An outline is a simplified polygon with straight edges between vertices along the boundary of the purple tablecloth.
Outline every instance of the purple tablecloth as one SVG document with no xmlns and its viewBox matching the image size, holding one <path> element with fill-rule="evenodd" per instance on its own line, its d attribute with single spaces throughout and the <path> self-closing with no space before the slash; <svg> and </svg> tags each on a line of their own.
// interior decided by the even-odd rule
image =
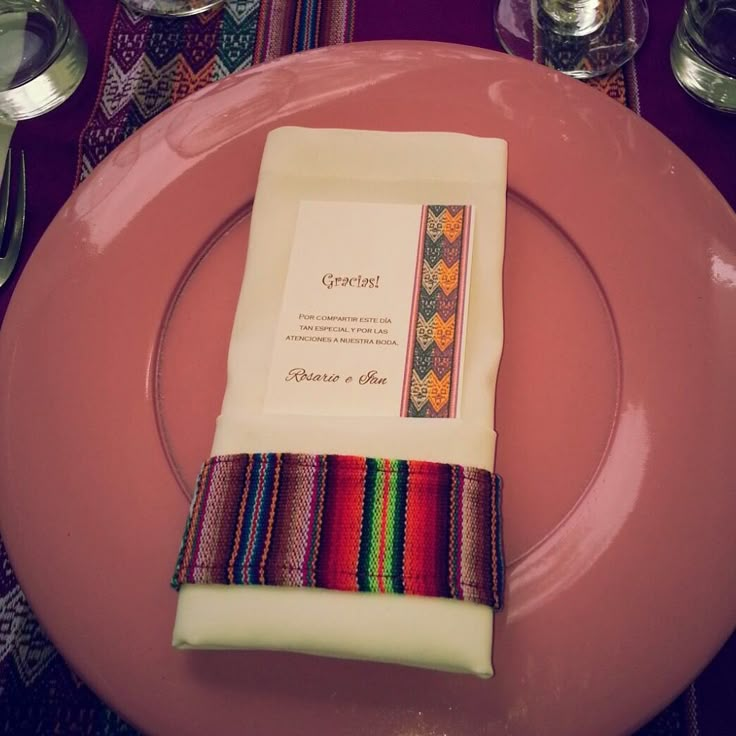
<svg viewBox="0 0 736 736">
<path fill-rule="evenodd" d="M 89 45 L 89 70 L 81 87 L 66 104 L 46 116 L 19 125 L 12 144 L 26 151 L 29 184 L 26 238 L 19 268 L 10 283 L 0 291 L 1 320 L 24 264 L 47 225 L 78 182 L 122 140 L 165 107 L 202 86 L 235 71 L 290 53 L 326 44 L 383 39 L 415 39 L 453 42 L 500 50 L 493 28 L 493 0 L 324 0 L 320 3 L 304 3 L 298 0 L 232 0 L 224 9 L 191 19 L 167 20 L 134 17 L 114 0 L 67 0 Z M 0 541 L 0 732 L 7 734 L 132 734 L 136 731 L 110 710 L 71 672 L 41 630 L 31 612 Z M 705 172 L 733 208 L 736 203 L 736 118 L 708 110 L 681 91 L 669 70 L 668 51 L 682 2 L 649 0 L 651 20 L 648 37 L 635 62 L 594 86 L 632 108 L 681 148 Z M 640 731 L 640 736 L 663 735 L 713 736 L 736 733 L 736 635 L 690 687 Z"/>
</svg>

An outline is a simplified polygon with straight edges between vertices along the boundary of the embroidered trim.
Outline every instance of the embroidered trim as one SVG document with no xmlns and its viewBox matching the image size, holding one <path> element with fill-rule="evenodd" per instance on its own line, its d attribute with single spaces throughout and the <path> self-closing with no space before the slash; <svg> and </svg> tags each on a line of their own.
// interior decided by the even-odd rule
<svg viewBox="0 0 736 736">
<path fill-rule="evenodd" d="M 212 457 L 203 465 L 194 495 L 171 585 L 177 590 L 184 584 L 268 585 L 444 597 L 486 604 L 496 609 L 502 608 L 504 584 L 500 507 L 501 479 L 488 471 L 451 464 L 335 455 L 256 453 Z"/>
<path fill-rule="evenodd" d="M 411 417 L 454 418 L 457 414 L 457 406 L 466 302 L 466 282 L 471 222 L 471 207 L 459 205 L 424 205 L 422 213 L 406 364 L 400 416 Z"/>
</svg>

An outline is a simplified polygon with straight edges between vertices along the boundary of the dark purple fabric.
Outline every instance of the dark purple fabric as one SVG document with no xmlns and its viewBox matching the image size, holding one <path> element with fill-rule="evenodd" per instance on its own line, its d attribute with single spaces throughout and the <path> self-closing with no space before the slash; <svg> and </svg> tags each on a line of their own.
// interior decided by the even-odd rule
<svg viewBox="0 0 736 736">
<path fill-rule="evenodd" d="M 32 621 L 0 541 L 0 605 L 5 607 L 5 619 L 0 620 L 0 655 L 4 642 L 16 638 L 15 650 L 0 656 L 0 734 L 105 734 L 120 736 L 136 733 L 118 715 L 108 710 L 68 667 Z M 32 248 L 72 190 L 76 175 L 79 137 L 90 116 L 97 97 L 111 20 L 117 0 L 67 0 L 89 45 L 90 63 L 82 87 L 67 103 L 47 116 L 21 124 L 14 134 L 13 147 L 26 149 L 29 199 L 26 238 L 20 266 L 10 284 L 0 289 L 0 320 L 4 316 L 12 291 Z M 713 112 L 691 99 L 676 83 L 669 67 L 669 45 L 683 3 L 670 0 L 649 0 L 651 20 L 648 37 L 636 60 L 642 116 L 690 156 L 734 207 L 736 195 L 736 117 Z M 354 40 L 419 39 L 460 43 L 501 50 L 493 29 L 493 0 L 356 0 Z M 716 736 L 736 733 L 736 639 L 734 635 L 692 686 L 638 732 L 638 736 Z M 26 681 L 29 669 L 39 673 L 30 686 Z M 18 616 L 8 619 L 6 614 L 15 610 Z"/>
<path fill-rule="evenodd" d="M 114 0 L 82 2 L 72 0 L 68 2 L 88 46 L 88 65 L 86 74 L 79 88 L 63 105 L 42 117 L 23 122 L 17 126 L 12 139 L 13 148 L 26 151 L 27 189 L 28 206 L 24 244 L 16 270 L 8 283 L 0 289 L 0 325 L 5 314 L 12 292 L 32 249 L 43 233 L 74 187 L 78 155 L 77 140 L 90 115 L 97 98 L 106 50 L 107 34 L 115 5 Z"/>
<path fill-rule="evenodd" d="M 736 734 L 736 634 L 727 642 L 713 661 L 698 679 L 698 691 L 700 695 L 700 732 L 701 736 L 713 734 Z"/>
<path fill-rule="evenodd" d="M 353 41 L 386 40 L 424 40 L 456 43 L 497 50 L 501 49 L 494 30 L 492 9 L 496 4 L 490 0 L 401 0 L 357 0 Z"/>
</svg>

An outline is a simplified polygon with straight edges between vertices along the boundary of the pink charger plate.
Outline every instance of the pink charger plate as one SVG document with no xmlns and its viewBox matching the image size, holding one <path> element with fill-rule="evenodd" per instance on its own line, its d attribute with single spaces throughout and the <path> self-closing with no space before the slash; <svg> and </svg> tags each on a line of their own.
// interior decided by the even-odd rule
<svg viewBox="0 0 736 736">
<path fill-rule="evenodd" d="M 174 106 L 117 148 L 73 194 L 39 243 L 16 290 L 0 339 L 0 522 L 14 567 L 33 608 L 61 652 L 100 695 L 149 734 L 376 734 L 396 736 L 507 734 L 620 734 L 633 729 L 664 706 L 702 669 L 732 631 L 736 618 L 736 456 L 732 446 L 736 431 L 736 216 L 701 172 L 655 129 L 603 95 L 540 66 L 478 49 L 443 44 L 382 42 L 337 47 L 292 56 L 222 80 Z M 208 451 L 225 383 L 226 351 L 248 243 L 249 213 L 266 133 L 285 124 L 393 130 L 450 130 L 506 138 L 509 143 L 508 217 L 504 273 L 506 340 L 498 386 L 498 470 L 505 478 L 504 520 L 508 575 L 507 608 L 495 618 L 494 678 L 490 681 L 400 667 L 267 652 L 179 652 L 169 646 L 177 597 L 169 586 L 195 476 Z"/>
</svg>

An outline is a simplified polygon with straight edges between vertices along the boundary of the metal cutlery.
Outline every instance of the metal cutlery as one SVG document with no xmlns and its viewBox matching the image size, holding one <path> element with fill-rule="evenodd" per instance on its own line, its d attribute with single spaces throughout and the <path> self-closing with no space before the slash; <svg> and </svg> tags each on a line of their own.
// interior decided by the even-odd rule
<svg viewBox="0 0 736 736">
<path fill-rule="evenodd" d="M 18 260 L 24 232 L 26 203 L 26 178 L 24 154 L 21 150 L 20 157 L 19 171 L 16 176 L 15 193 L 14 201 L 11 206 L 10 198 L 11 192 L 11 182 L 14 172 L 12 151 L 8 149 L 0 192 L 0 288 L 10 279 Z"/>
</svg>

